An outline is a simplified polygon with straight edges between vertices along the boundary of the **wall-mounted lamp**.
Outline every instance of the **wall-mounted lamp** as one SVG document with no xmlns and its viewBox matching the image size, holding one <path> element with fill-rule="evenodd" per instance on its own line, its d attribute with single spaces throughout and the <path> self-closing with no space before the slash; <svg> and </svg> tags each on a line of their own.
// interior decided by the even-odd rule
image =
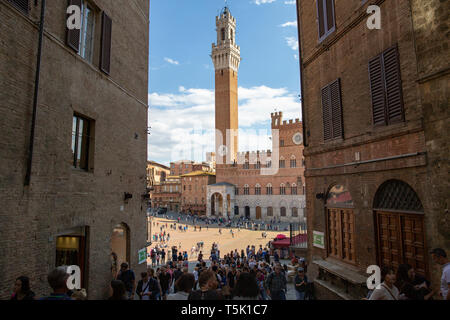
<svg viewBox="0 0 450 320">
<path fill-rule="evenodd" d="M 124 200 L 127 201 L 127 200 L 132 198 L 134 196 L 132 194 L 125 192 L 124 195 Z"/>
</svg>

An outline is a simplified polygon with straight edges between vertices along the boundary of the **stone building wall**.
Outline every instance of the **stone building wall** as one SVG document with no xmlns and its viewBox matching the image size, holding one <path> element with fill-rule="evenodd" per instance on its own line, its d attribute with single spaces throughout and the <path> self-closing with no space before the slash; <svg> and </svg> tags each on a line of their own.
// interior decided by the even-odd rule
<svg viewBox="0 0 450 320">
<path fill-rule="evenodd" d="M 111 279 L 111 236 L 116 225 L 124 224 L 130 229 L 129 252 L 131 267 L 138 273 L 146 266 L 138 264 L 137 250 L 146 247 L 146 203 L 142 199 L 146 186 L 147 127 L 148 40 L 149 2 L 142 0 L 131 1 L 126 7 L 117 2 L 98 0 L 91 2 L 96 9 L 96 20 L 93 63 L 88 63 L 65 45 L 66 8 L 62 1 L 47 1 L 45 30 L 42 52 L 42 59 L 31 184 L 24 187 L 30 133 L 38 37 L 38 24 L 40 12 L 40 0 L 37 6 L 30 0 L 31 13 L 26 16 L 7 1 L 0 1 L 0 39 L 3 44 L 0 48 L 0 150 L 0 200 L 2 204 L 0 230 L 0 299 L 9 298 L 16 277 L 23 275 L 30 276 L 33 291 L 40 296 L 50 293 L 46 275 L 55 265 L 56 237 L 82 229 L 86 236 L 87 289 L 90 299 L 105 298 L 109 293 L 109 283 Z M 72 167 L 72 118 L 75 112 L 94 120 L 93 158 L 91 170 L 83 172 Z M 111 68 L 109 77 L 98 69 L 101 25 L 101 10 L 106 11 L 113 21 L 112 30 Z M 124 192 L 132 194 L 132 199 L 124 201 Z"/>
<path fill-rule="evenodd" d="M 449 2 L 429 1 L 427 6 L 421 1 L 374 1 L 381 9 L 381 30 L 369 30 L 366 25 L 368 2 L 354 1 L 335 1 L 336 30 L 320 43 L 318 35 L 316 4 L 312 2 L 298 1 L 303 74 L 305 119 L 307 146 L 304 151 L 306 162 L 306 193 L 309 248 L 308 257 L 310 261 L 326 259 L 333 264 L 364 274 L 366 266 L 378 263 L 376 232 L 373 205 L 376 192 L 383 182 L 394 179 L 400 180 L 411 186 L 421 200 L 425 214 L 425 238 L 426 250 L 439 245 L 448 251 L 448 146 L 444 127 L 448 126 L 448 75 L 425 85 L 421 85 L 420 74 L 441 70 L 448 70 L 448 39 L 445 35 L 445 18 Z M 398 45 L 405 121 L 387 126 L 372 126 L 372 107 L 368 67 L 368 61 L 393 45 Z M 338 184 L 344 185 L 351 193 L 354 202 L 356 263 L 351 265 L 330 259 L 327 250 L 313 246 L 313 231 L 323 231 L 327 240 L 327 230 L 324 198 L 332 186 Z M 321 89 L 338 77 L 341 81 L 341 88 L 344 137 L 324 143 Z M 439 273 L 429 254 L 425 252 L 431 278 L 436 286 Z M 316 276 L 318 267 L 308 269 Z M 433 32 L 431 26 L 441 34 Z M 425 53 L 434 51 L 432 56 Z"/>
</svg>

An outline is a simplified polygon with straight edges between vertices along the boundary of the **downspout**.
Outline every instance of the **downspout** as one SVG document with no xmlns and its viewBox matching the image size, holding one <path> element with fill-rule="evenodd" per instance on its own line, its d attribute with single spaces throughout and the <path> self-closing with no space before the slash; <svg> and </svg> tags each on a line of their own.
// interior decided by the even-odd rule
<svg viewBox="0 0 450 320">
<path fill-rule="evenodd" d="M 304 147 L 308 147 L 307 136 L 306 123 L 304 105 L 304 90 L 303 69 L 302 44 L 301 42 L 300 21 L 300 0 L 296 0 L 297 14 L 297 21 L 298 25 L 297 27 L 298 33 L 299 53 L 300 75 L 300 98 L 302 106 L 302 119 L 303 139 L 303 143 Z"/>
<path fill-rule="evenodd" d="M 46 0 L 41 0 L 41 13 L 40 20 L 39 35 L 38 50 L 36 68 L 35 83 L 33 105 L 33 109 L 31 129 L 29 146 L 28 155 L 27 168 L 24 186 L 30 186 L 31 173 L 33 156 L 34 143 L 36 122 L 37 108 L 39 89 L 39 85 L 41 64 L 42 48 L 44 28 L 45 16 L 45 8 Z"/>
</svg>

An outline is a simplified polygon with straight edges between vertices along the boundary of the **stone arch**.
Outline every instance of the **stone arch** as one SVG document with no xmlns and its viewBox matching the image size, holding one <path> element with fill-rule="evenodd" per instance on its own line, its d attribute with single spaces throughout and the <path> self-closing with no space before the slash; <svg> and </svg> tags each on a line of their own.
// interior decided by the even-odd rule
<svg viewBox="0 0 450 320">
<path fill-rule="evenodd" d="M 113 255 L 115 255 L 117 263 L 118 271 L 119 271 L 121 263 L 128 262 L 126 263 L 130 264 L 130 242 L 131 236 L 129 227 L 126 223 L 122 222 L 122 223 L 115 225 L 113 228 L 111 236 L 111 251 Z"/>
<path fill-rule="evenodd" d="M 424 222 L 425 214 L 422 203 L 418 195 L 410 185 L 400 180 L 392 179 L 381 184 L 375 194 L 373 202 L 373 210 L 375 222 L 378 265 L 383 266 L 390 265 L 395 268 L 404 263 L 410 264 L 415 269 L 418 274 L 427 277 L 429 276 L 428 261 L 428 251 L 426 245 L 426 238 Z M 385 242 L 386 237 L 389 237 L 389 242 Z"/>
</svg>

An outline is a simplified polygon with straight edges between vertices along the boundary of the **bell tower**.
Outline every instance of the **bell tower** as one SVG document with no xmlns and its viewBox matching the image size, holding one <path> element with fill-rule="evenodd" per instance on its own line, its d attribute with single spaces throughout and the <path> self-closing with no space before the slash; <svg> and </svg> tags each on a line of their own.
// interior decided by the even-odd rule
<svg viewBox="0 0 450 320">
<path fill-rule="evenodd" d="M 227 5 L 216 18 L 217 43 L 212 45 L 212 58 L 215 69 L 215 117 L 216 139 L 215 137 L 216 160 L 217 164 L 222 164 L 231 163 L 237 159 L 238 145 L 238 71 L 241 59 L 240 56 L 240 47 L 236 45 L 236 20 L 231 14 Z"/>
</svg>

